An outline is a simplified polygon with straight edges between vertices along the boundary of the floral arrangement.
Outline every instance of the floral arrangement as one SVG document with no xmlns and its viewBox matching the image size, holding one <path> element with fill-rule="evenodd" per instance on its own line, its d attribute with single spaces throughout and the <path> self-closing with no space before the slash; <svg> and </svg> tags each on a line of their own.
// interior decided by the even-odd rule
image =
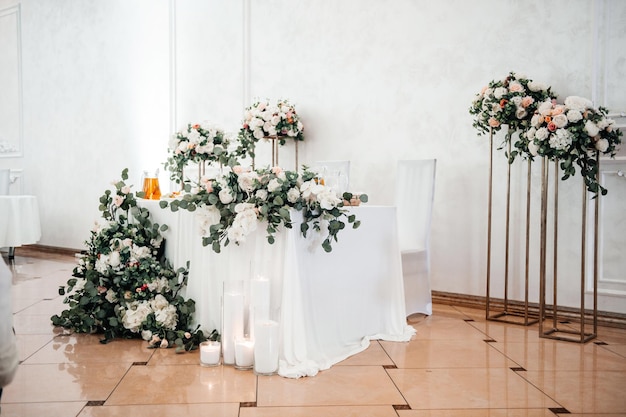
<svg viewBox="0 0 626 417">
<path fill-rule="evenodd" d="M 473 126 L 477 129 L 479 134 L 484 134 L 493 131 L 499 131 L 503 125 L 508 125 L 508 130 L 505 136 L 504 144 L 510 143 L 513 133 L 527 129 L 530 121 L 538 105 L 548 99 L 554 98 L 550 88 L 541 83 L 535 82 L 523 76 L 510 72 L 508 76 L 501 80 L 494 80 L 484 87 L 474 100 L 469 110 L 470 114 L 475 116 Z M 515 142 L 516 149 L 507 156 L 511 164 L 518 154 L 528 154 L 523 142 Z"/>
<path fill-rule="evenodd" d="M 178 132 L 171 137 L 168 150 L 169 156 L 165 164 L 165 168 L 171 172 L 170 180 L 180 183 L 183 181 L 183 171 L 185 166 L 190 162 L 196 163 L 211 162 L 215 162 L 226 165 L 230 162 L 230 156 L 228 150 L 230 142 L 223 130 L 216 126 L 205 123 L 199 124 L 188 124 L 187 128 Z"/>
<path fill-rule="evenodd" d="M 303 219 L 300 231 L 305 238 L 310 229 L 321 231 L 324 226 L 327 234 L 322 244 L 326 252 L 332 251 L 332 242 L 337 240 L 338 232 L 345 228 L 345 220 L 355 228 L 359 228 L 360 222 L 343 208 L 344 200 L 349 201 L 354 198 L 351 193 L 344 193 L 341 199 L 333 188 L 325 186 L 319 181 L 315 172 L 309 171 L 305 166 L 302 174 L 294 171 L 286 171 L 278 167 L 251 170 L 237 166 L 215 179 L 202 178 L 196 186 L 186 185 L 185 189 L 186 193 L 172 202 L 160 201 L 161 208 L 169 207 L 173 211 L 184 209 L 197 212 L 204 246 L 211 245 L 213 250 L 218 253 L 231 242 L 238 244 L 245 242 L 247 236 L 256 229 L 259 221 L 266 221 L 267 240 L 271 245 L 275 240 L 275 234 L 281 227 L 292 228 L 290 213 L 291 208 L 302 211 Z M 361 202 L 367 202 L 367 195 L 362 194 L 358 197 Z"/>
<path fill-rule="evenodd" d="M 173 269 L 163 256 L 164 241 L 160 232 L 166 230 L 168 226 L 151 223 L 147 209 L 138 207 L 130 186 L 125 183 L 128 177 L 126 168 L 122 173 L 122 180 L 114 182 L 115 190 L 107 190 L 100 198 L 101 221 L 97 223 L 86 242 L 87 250 L 80 256 L 67 285 L 58 289 L 61 295 L 68 294 L 64 301 L 69 307 L 60 314 L 51 317 L 52 324 L 87 333 L 104 333 L 103 344 L 117 337 L 140 337 L 149 342 L 150 347 L 176 347 L 178 351 L 194 350 L 206 337 L 197 326 L 194 331 L 189 328 L 195 308 L 195 303 L 192 299 L 185 300 L 179 292 L 187 283 L 188 268 Z M 209 336 L 215 339 L 219 336 L 215 331 Z"/>
<path fill-rule="evenodd" d="M 238 135 L 239 143 L 237 154 L 242 157 L 249 156 L 254 158 L 255 145 L 260 139 L 267 138 L 275 138 L 279 141 L 280 145 L 284 145 L 287 137 L 300 141 L 304 140 L 304 127 L 293 105 L 287 100 L 279 100 L 276 104 L 272 104 L 267 100 L 256 102 L 245 110 L 243 123 Z"/>
<path fill-rule="evenodd" d="M 598 173 L 597 154 L 603 154 L 614 157 L 617 145 L 621 143 L 622 132 L 618 129 L 613 129 L 614 121 L 607 117 L 608 111 L 604 107 L 594 108 L 590 100 L 575 96 L 565 98 L 564 104 L 557 104 L 556 100 L 546 100 L 540 104 L 530 121 L 530 127 L 522 135 L 522 140 L 526 141 L 528 150 L 531 156 L 545 156 L 552 160 L 559 160 L 564 175 L 562 179 L 566 179 L 575 174 L 575 165 L 579 166 L 588 190 L 594 193 L 606 194 L 607 190 L 598 183 L 596 178 Z"/>
</svg>

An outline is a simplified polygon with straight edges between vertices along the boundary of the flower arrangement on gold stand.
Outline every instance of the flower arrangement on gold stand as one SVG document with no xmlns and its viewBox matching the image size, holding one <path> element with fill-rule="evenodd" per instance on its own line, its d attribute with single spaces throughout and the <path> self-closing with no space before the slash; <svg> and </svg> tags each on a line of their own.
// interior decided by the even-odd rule
<svg viewBox="0 0 626 417">
<path fill-rule="evenodd" d="M 344 200 L 349 201 L 355 197 L 348 192 L 339 197 L 333 188 L 325 186 L 316 180 L 317 174 L 304 167 L 303 172 L 289 171 L 276 167 L 251 170 L 236 166 L 214 179 L 203 178 L 196 186 L 186 185 L 184 194 L 177 200 L 159 202 L 162 208 L 170 207 L 172 211 L 183 209 L 195 212 L 198 217 L 204 246 L 211 246 L 214 251 L 219 253 L 222 247 L 231 243 L 240 244 L 246 241 L 246 237 L 257 228 L 259 222 L 266 221 L 267 240 L 271 245 L 275 240 L 275 235 L 281 227 L 292 228 L 290 209 L 300 210 L 304 214 L 300 232 L 305 237 L 310 230 L 327 232 L 321 247 L 327 252 L 332 251 L 332 243 L 337 241 L 339 231 L 345 228 L 346 222 L 356 229 L 360 224 L 356 217 L 343 208 Z M 367 195 L 362 194 L 358 197 L 361 202 L 367 202 Z"/>
<path fill-rule="evenodd" d="M 487 134 L 491 131 L 496 132 L 502 129 L 505 124 L 508 128 L 503 145 L 507 145 L 512 139 L 513 134 L 527 129 L 531 118 L 539 104 L 554 97 L 550 87 L 527 78 L 514 72 L 510 72 L 508 76 L 500 80 L 493 80 L 477 94 L 469 110 L 470 114 L 475 116 L 473 125 L 478 131 L 479 135 Z M 524 147 L 525 143 L 517 141 L 515 145 L 516 149 L 511 151 L 510 155 L 506 154 L 511 164 L 518 154 L 527 154 L 527 149 Z"/>
<path fill-rule="evenodd" d="M 180 292 L 187 284 L 188 268 L 174 269 L 164 257 L 164 241 L 160 232 L 166 230 L 168 226 L 151 223 L 148 209 L 138 207 L 130 186 L 125 183 L 128 177 L 126 168 L 122 173 L 122 179 L 114 182 L 114 191 L 108 190 L 100 197 L 101 222 L 97 223 L 86 243 L 86 248 L 66 285 L 59 289 L 60 295 L 67 295 L 63 302 L 69 307 L 60 314 L 51 316 L 52 323 L 82 333 L 104 333 L 103 344 L 117 337 L 131 338 L 140 337 L 147 341 L 150 347 L 176 347 L 178 351 L 189 351 L 197 348 L 207 337 L 198 326 L 194 329 L 190 328 L 196 303 L 190 299 L 184 299 Z M 216 339 L 218 335 L 215 330 L 209 337 Z"/>
<path fill-rule="evenodd" d="M 579 167 L 588 191 L 605 195 L 608 191 L 597 182 L 598 164 L 596 155 L 601 154 L 615 157 L 616 146 L 621 143 L 622 132 L 614 127 L 615 122 L 608 117 L 608 110 L 602 107 L 595 108 L 590 100 L 576 96 L 570 96 L 565 99 L 563 105 L 551 100 L 544 101 L 540 104 L 531 119 L 529 129 L 522 134 L 522 140 L 526 141 L 530 156 L 545 156 L 552 160 L 558 160 L 563 171 L 563 180 L 575 175 L 575 165 Z"/>
<path fill-rule="evenodd" d="M 196 123 L 195 124 L 189 123 L 186 128 L 173 135 L 170 140 L 168 150 L 169 155 L 164 167 L 171 172 L 170 179 L 180 184 L 184 181 L 183 175 L 184 169 L 189 163 L 195 163 L 200 165 L 206 162 L 212 163 L 213 162 L 223 165 L 231 164 L 233 158 L 228 151 L 230 140 L 222 129 L 206 122 L 200 124 Z"/>
<path fill-rule="evenodd" d="M 304 141 L 304 127 L 294 106 L 287 100 L 278 100 L 275 104 L 266 99 L 265 101 L 257 101 L 245 110 L 242 126 L 238 135 L 239 145 L 236 152 L 238 156 L 254 158 L 256 144 L 259 140 L 271 138 L 278 141 L 283 146 L 289 138 L 298 141 Z"/>
</svg>

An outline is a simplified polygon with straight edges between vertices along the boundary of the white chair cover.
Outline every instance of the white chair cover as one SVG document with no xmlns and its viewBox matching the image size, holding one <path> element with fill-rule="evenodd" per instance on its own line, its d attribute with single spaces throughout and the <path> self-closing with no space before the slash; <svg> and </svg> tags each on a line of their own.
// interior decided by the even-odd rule
<svg viewBox="0 0 626 417">
<path fill-rule="evenodd" d="M 10 169 L 0 169 L 0 195 L 9 195 L 10 177 Z"/>
<path fill-rule="evenodd" d="M 325 180 L 327 185 L 334 187 L 340 195 L 349 190 L 350 166 L 350 160 L 330 160 L 328 161 L 319 161 L 315 162 L 313 169 L 317 171 Z"/>
<path fill-rule="evenodd" d="M 397 207 L 397 214 L 399 243 L 401 252 L 405 291 L 406 314 L 410 315 L 415 313 L 432 314 L 432 304 L 430 280 L 429 274 L 430 270 L 429 242 L 434 190 L 436 166 L 436 159 L 425 160 L 399 160 L 397 167 L 396 192 L 395 202 Z"/>
</svg>

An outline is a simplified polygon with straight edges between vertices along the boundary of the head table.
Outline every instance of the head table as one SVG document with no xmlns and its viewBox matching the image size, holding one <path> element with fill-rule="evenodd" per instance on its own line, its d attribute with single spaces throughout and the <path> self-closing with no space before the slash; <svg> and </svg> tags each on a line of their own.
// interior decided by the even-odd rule
<svg viewBox="0 0 626 417">
<path fill-rule="evenodd" d="M 189 276 L 186 297 L 196 300 L 196 320 L 204 330 L 221 329 L 221 301 L 224 281 L 242 280 L 249 290 L 251 278 L 261 276 L 270 281 L 270 312 L 279 322 L 280 348 L 279 375 L 289 377 L 312 376 L 340 361 L 367 348 L 370 340 L 408 341 L 415 332 L 406 322 L 403 281 L 397 235 L 395 207 L 373 206 L 351 207 L 347 209 L 362 222 L 359 228 L 353 230 L 349 224 L 340 232 L 331 252 L 327 254 L 321 246 L 324 235 L 310 230 L 306 239 L 300 234 L 301 212 L 291 211 L 293 228 L 278 231 L 274 245 L 267 242 L 263 223 L 240 245 L 230 244 L 218 254 L 209 247 L 202 246 L 198 223 L 194 213 L 186 211 L 171 212 L 169 208 L 161 209 L 157 201 L 139 200 L 139 205 L 150 210 L 153 222 L 168 225 L 169 229 L 163 233 L 166 240 L 165 254 L 175 267 L 183 266 L 190 260 Z"/>
<path fill-rule="evenodd" d="M 9 258 L 13 258 L 13 248 L 38 242 L 41 237 L 41 231 L 38 202 L 36 197 L 31 195 L 2 195 L 0 198 L 0 247 L 10 247 Z"/>
</svg>

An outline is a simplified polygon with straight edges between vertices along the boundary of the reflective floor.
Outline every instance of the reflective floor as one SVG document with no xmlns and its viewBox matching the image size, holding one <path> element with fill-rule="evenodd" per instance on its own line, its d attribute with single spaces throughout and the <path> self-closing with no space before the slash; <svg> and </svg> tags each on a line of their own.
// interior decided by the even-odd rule
<svg viewBox="0 0 626 417">
<path fill-rule="evenodd" d="M 65 309 L 57 289 L 67 281 L 75 264 L 73 257 L 56 255 L 23 256 L 18 248 L 14 270 L 13 300 L 14 322 L 22 360 L 15 381 L 3 390 L 1 417 L 56 416 L 133 416 L 137 417 L 180 416 L 288 416 L 292 417 L 395 416 L 405 417 L 442 416 L 626 416 L 626 329 L 600 328 L 598 338 L 584 345 L 538 338 L 537 326 L 525 327 L 485 321 L 483 311 L 436 304 L 432 317 L 412 316 L 408 321 L 418 332 L 408 343 L 376 341 L 366 350 L 313 377 L 295 380 L 274 376 L 256 376 L 250 371 L 238 371 L 231 367 L 203 368 L 198 366 L 198 353 L 177 354 L 171 349 L 149 350 L 141 340 L 117 340 L 106 345 L 99 344 L 99 336 L 73 334 L 51 325 L 50 316 Z"/>
</svg>

